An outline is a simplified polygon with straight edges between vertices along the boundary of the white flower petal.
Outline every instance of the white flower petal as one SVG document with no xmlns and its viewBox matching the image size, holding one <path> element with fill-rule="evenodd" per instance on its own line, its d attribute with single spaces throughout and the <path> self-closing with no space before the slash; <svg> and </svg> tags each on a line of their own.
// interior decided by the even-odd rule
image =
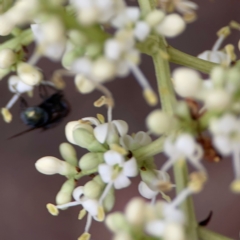
<svg viewBox="0 0 240 240">
<path fill-rule="evenodd" d="M 164 231 L 166 227 L 166 224 L 164 222 L 159 220 L 154 220 L 156 221 L 151 221 L 146 224 L 146 228 L 145 229 L 147 233 L 156 237 L 159 237 L 163 236 Z"/>
<path fill-rule="evenodd" d="M 82 205 L 86 211 L 90 213 L 93 216 L 97 216 L 98 212 L 98 201 L 93 199 L 86 199 L 88 200 L 84 200 L 82 204 Z"/>
<path fill-rule="evenodd" d="M 227 155 L 231 154 L 232 150 L 232 145 L 229 139 L 225 136 L 216 136 L 215 138 L 214 136 L 213 142 L 215 146 L 218 150 L 221 153 L 225 155 Z"/>
<path fill-rule="evenodd" d="M 139 18 L 140 16 L 140 11 L 139 7 L 127 7 L 126 11 L 126 15 L 128 19 L 132 22 L 136 22 Z"/>
<path fill-rule="evenodd" d="M 122 166 L 124 162 L 124 157 L 119 153 L 113 150 L 110 150 L 104 153 L 104 159 L 107 164 L 111 166 L 118 164 L 118 165 Z"/>
<path fill-rule="evenodd" d="M 174 156 L 178 155 L 179 150 L 175 147 L 174 143 L 173 143 L 171 138 L 167 138 L 164 143 L 164 153 L 170 157 L 176 157 Z"/>
<path fill-rule="evenodd" d="M 134 30 L 134 34 L 137 40 L 142 41 L 143 41 L 147 38 L 150 33 L 150 29 L 151 30 L 149 25 L 145 22 L 144 21 L 141 21 L 137 22 Z"/>
<path fill-rule="evenodd" d="M 187 134 L 184 134 L 180 135 L 177 139 L 175 143 L 176 148 L 178 149 L 182 152 L 187 155 L 193 155 L 196 148 L 196 143 L 194 139 L 191 135 Z"/>
<path fill-rule="evenodd" d="M 86 117 L 81 119 L 84 121 L 88 121 L 93 125 L 97 126 L 101 124 L 100 123 L 98 119 L 93 117 Z"/>
<path fill-rule="evenodd" d="M 157 191 L 154 191 L 149 188 L 145 182 L 141 181 L 138 186 L 139 193 L 144 197 L 148 199 L 151 199 L 155 197 L 158 193 Z"/>
<path fill-rule="evenodd" d="M 145 132 L 141 131 L 139 133 L 138 131 L 134 137 L 134 141 L 135 140 L 142 146 L 144 146 L 150 144 L 152 141 L 151 137 Z"/>
<path fill-rule="evenodd" d="M 125 135 L 120 138 L 120 143 L 125 149 L 132 150 L 132 147 L 135 141 L 134 140 L 130 135 Z"/>
<path fill-rule="evenodd" d="M 123 171 L 124 175 L 129 177 L 133 177 L 137 176 L 138 172 L 138 168 L 137 163 L 135 158 L 134 157 L 129 160 L 125 162 L 124 161 L 123 167 Z"/>
<path fill-rule="evenodd" d="M 111 39 L 105 42 L 105 46 L 104 48 L 105 52 L 105 56 L 110 59 L 114 60 L 118 60 L 119 59 L 121 55 L 123 50 L 122 45 L 120 42 L 120 41 L 115 40 Z"/>
<path fill-rule="evenodd" d="M 72 194 L 74 199 L 76 200 L 74 201 L 80 201 L 81 196 L 82 196 L 84 191 L 82 190 L 84 189 L 83 186 L 78 186 L 80 187 L 75 188 Z"/>
<path fill-rule="evenodd" d="M 75 61 L 74 62 L 71 67 L 71 69 L 73 72 L 83 74 L 87 76 L 91 75 L 92 69 L 92 65 L 93 65 L 90 59 L 89 59 L 85 57 L 84 58 L 80 58 Z"/>
<path fill-rule="evenodd" d="M 164 203 L 166 204 L 164 204 L 163 213 L 167 221 L 171 222 L 175 222 L 179 223 L 184 224 L 185 220 L 185 219 L 184 215 L 182 211 L 176 208 L 171 206 L 171 204 Z"/>
<path fill-rule="evenodd" d="M 103 182 L 108 183 L 112 180 L 112 173 L 113 171 L 112 166 L 110 166 L 106 164 L 100 164 L 98 167 L 98 171 L 103 181 Z"/>
<path fill-rule="evenodd" d="M 103 123 L 105 124 L 101 124 L 94 128 L 94 135 L 97 140 L 101 143 L 104 143 L 106 140 L 108 135 L 109 129 L 109 123 Z"/>
<path fill-rule="evenodd" d="M 122 173 L 120 173 L 116 179 L 114 181 L 114 185 L 115 189 L 120 189 L 128 187 L 131 183 L 131 181 Z"/>
<path fill-rule="evenodd" d="M 168 173 L 163 171 L 158 171 L 156 170 L 158 180 L 166 182 L 169 182 L 170 181 L 170 177 Z"/>
<path fill-rule="evenodd" d="M 112 122 L 117 129 L 118 132 L 120 136 L 126 135 L 128 131 L 128 125 L 125 121 L 121 120 L 116 120 L 112 121 Z"/>
</svg>

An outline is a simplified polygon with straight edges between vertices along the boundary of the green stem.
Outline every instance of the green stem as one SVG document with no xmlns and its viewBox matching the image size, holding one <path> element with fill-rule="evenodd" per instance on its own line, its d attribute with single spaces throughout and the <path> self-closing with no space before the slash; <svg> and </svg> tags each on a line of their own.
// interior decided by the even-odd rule
<svg viewBox="0 0 240 240">
<path fill-rule="evenodd" d="M 189 67 L 207 74 L 210 73 L 213 67 L 217 66 L 217 64 L 207 61 L 203 60 L 193 56 L 187 54 L 168 45 L 167 47 L 167 51 L 170 57 L 170 62 L 180 65 L 184 66 Z"/>
<path fill-rule="evenodd" d="M 198 224 L 196 220 L 193 203 L 192 197 L 189 197 L 182 203 L 181 208 L 185 214 L 186 221 L 187 225 L 186 231 L 189 239 L 187 240 L 198 240 L 197 228 Z M 178 194 L 187 186 L 188 182 L 188 168 L 185 160 L 181 161 L 178 161 L 174 166 L 174 176 L 176 184 L 176 190 Z"/>
<path fill-rule="evenodd" d="M 198 229 L 198 233 L 200 238 L 200 240 L 234 240 L 231 238 L 226 237 L 214 232 L 207 229 L 203 227 L 199 227 Z"/>
<path fill-rule="evenodd" d="M 149 44 L 151 51 L 150 55 L 152 56 L 155 68 L 158 86 L 162 109 L 167 112 L 171 114 L 173 113 L 176 102 L 176 96 L 175 96 L 171 80 L 170 69 L 168 59 L 164 58 L 164 54 L 168 53 L 167 46 L 164 38 L 156 35 L 152 36 L 153 45 Z M 181 207 L 185 214 L 187 226 L 187 235 L 189 240 L 198 240 L 197 229 L 197 224 L 194 211 L 192 199 L 193 198 L 189 197 L 182 203 Z M 179 193 L 186 188 L 188 181 L 188 176 L 187 165 L 185 161 L 180 164 L 179 166 L 179 162 L 174 165 L 174 173 L 177 191 Z M 153 0 L 138 0 L 142 11 L 146 13 L 153 9 Z M 158 51 L 156 51 L 156 45 L 158 45 Z M 161 148 L 158 144 L 156 147 Z"/>
<path fill-rule="evenodd" d="M 150 157 L 152 157 L 162 152 L 163 145 L 165 138 L 163 137 L 161 137 L 151 143 L 138 149 L 134 151 L 133 152 L 134 157 L 139 161 L 141 162 L 141 161 Z"/>
<path fill-rule="evenodd" d="M 94 169 L 83 171 L 82 171 L 75 176 L 74 178 L 77 180 L 78 180 L 84 176 L 93 174 L 94 173 L 98 172 L 98 168 L 94 168 Z"/>
</svg>

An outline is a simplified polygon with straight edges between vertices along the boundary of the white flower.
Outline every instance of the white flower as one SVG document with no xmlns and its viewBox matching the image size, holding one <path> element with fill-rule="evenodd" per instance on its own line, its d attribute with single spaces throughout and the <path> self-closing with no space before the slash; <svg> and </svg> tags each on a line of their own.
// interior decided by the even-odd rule
<svg viewBox="0 0 240 240">
<path fill-rule="evenodd" d="M 58 19 L 52 19 L 46 23 L 36 24 L 32 24 L 31 27 L 35 40 L 38 45 L 38 52 L 39 52 L 45 56 L 46 56 L 53 60 L 59 60 L 62 56 L 65 50 L 66 46 L 66 38 L 64 34 L 64 30 L 62 25 L 61 22 L 60 23 Z"/>
<path fill-rule="evenodd" d="M 138 132 L 132 136 L 128 135 L 123 135 L 125 136 L 120 137 L 120 143 L 125 149 L 130 150 L 135 150 L 140 147 L 143 146 L 150 144 L 152 141 L 150 137 L 146 132 L 141 131 L 139 132 Z"/>
<path fill-rule="evenodd" d="M 17 75 L 13 75 L 9 77 L 8 82 L 8 86 L 10 91 L 14 93 L 23 93 L 28 92 L 33 90 L 33 86 L 31 86 L 27 84 L 22 81 L 21 80 Z"/>
<path fill-rule="evenodd" d="M 82 119 L 84 121 L 89 121 L 91 124 L 96 126 L 93 131 L 94 133 L 95 138 L 101 143 L 107 142 L 110 143 L 116 142 L 117 139 L 118 141 L 119 136 L 123 136 L 127 134 L 128 130 L 128 125 L 125 121 L 121 120 L 114 120 L 110 122 L 101 124 L 98 119 L 97 119 L 93 117 L 87 117 Z"/>
<path fill-rule="evenodd" d="M 119 189 L 124 188 L 129 186 L 131 182 L 130 183 L 129 177 L 135 177 L 138 173 L 138 168 L 137 163 L 135 158 L 133 156 L 131 159 L 126 161 L 122 155 L 115 151 L 111 150 L 108 150 L 104 155 L 105 164 L 100 164 L 98 168 L 99 173 L 103 181 L 103 182 L 113 184 L 116 189 Z"/>
<path fill-rule="evenodd" d="M 203 156 L 203 151 L 201 146 L 197 143 L 196 142 L 192 136 L 188 134 L 182 134 L 178 136 L 174 142 L 173 141 L 171 137 L 167 138 L 164 144 L 164 151 L 167 156 L 169 156 L 169 160 L 162 166 L 161 170 L 165 172 L 176 162 L 180 160 L 188 160 L 194 167 L 200 171 L 201 171 L 205 172 L 205 168 L 203 166 L 200 162 L 200 161 Z"/>
</svg>

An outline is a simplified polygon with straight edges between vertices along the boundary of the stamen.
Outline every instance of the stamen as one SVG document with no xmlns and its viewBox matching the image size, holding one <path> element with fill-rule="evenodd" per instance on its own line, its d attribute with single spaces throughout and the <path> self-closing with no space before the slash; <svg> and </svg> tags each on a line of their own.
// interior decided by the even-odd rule
<svg viewBox="0 0 240 240">
<path fill-rule="evenodd" d="M 82 220 L 86 214 L 87 213 L 85 209 L 83 209 L 79 212 L 78 219 L 81 220 Z"/>
<path fill-rule="evenodd" d="M 231 28 L 238 30 L 240 30 L 240 23 L 237 22 L 233 20 L 233 21 L 230 22 L 229 25 Z"/>
<path fill-rule="evenodd" d="M 157 195 L 151 199 L 151 204 L 152 206 L 155 205 L 156 199 L 156 197 Z"/>
<path fill-rule="evenodd" d="M 128 151 L 117 144 L 113 143 L 114 144 L 110 144 L 110 149 L 115 151 L 121 154 L 122 155 L 127 155 L 129 152 Z"/>
<path fill-rule="evenodd" d="M 80 201 L 73 201 L 75 202 L 71 202 L 64 204 L 55 206 L 59 209 L 62 209 L 74 206 L 80 205 L 83 203 Z"/>
<path fill-rule="evenodd" d="M 97 117 L 101 124 L 102 122 L 102 124 L 105 123 L 105 119 L 103 115 L 101 114 L 97 114 Z"/>
<path fill-rule="evenodd" d="M 177 160 L 176 158 L 171 158 L 166 161 L 168 162 L 165 162 L 160 171 L 167 172 L 168 170 Z"/>
<path fill-rule="evenodd" d="M 91 236 L 88 232 L 86 232 L 82 234 L 78 239 L 79 240 L 89 240 Z"/>
<path fill-rule="evenodd" d="M 52 204 L 48 203 L 50 204 L 47 204 L 46 206 L 48 210 L 51 215 L 56 216 L 60 213 L 59 212 L 56 206 Z"/>
<path fill-rule="evenodd" d="M 5 122 L 10 123 L 12 120 L 12 115 L 8 109 L 4 108 L 2 108 L 1 111 L 1 113 Z"/>
<path fill-rule="evenodd" d="M 85 232 L 88 233 L 91 226 L 92 221 L 92 217 L 90 213 L 88 213 L 87 220 L 85 228 Z"/>
<path fill-rule="evenodd" d="M 225 46 L 225 49 L 227 54 L 231 61 L 235 61 L 237 58 L 237 57 L 234 50 L 234 46 L 231 44 L 229 44 Z"/>
<path fill-rule="evenodd" d="M 177 196 L 171 203 L 170 205 L 175 208 L 176 207 L 178 207 L 188 196 L 192 194 L 192 190 L 190 188 L 186 188 L 180 192 Z"/>
<path fill-rule="evenodd" d="M 146 101 L 150 106 L 155 106 L 157 104 L 158 100 L 157 96 L 153 90 L 151 89 L 144 89 L 144 90 L 143 94 Z"/>
<path fill-rule="evenodd" d="M 99 204 L 101 207 L 102 203 L 110 190 L 113 184 L 113 182 L 109 182 L 105 188 L 99 200 Z"/>
<path fill-rule="evenodd" d="M 29 64 L 33 66 L 36 65 L 39 60 L 41 56 L 40 52 L 36 49 L 35 49 L 33 53 L 30 58 L 29 57 L 28 64 Z"/>
<path fill-rule="evenodd" d="M 190 163 L 197 169 L 201 172 L 207 173 L 205 172 L 207 172 L 203 165 L 202 165 L 196 157 L 188 157 Z"/>
<path fill-rule="evenodd" d="M 239 147 L 235 147 L 233 152 L 233 156 L 232 161 L 233 159 L 233 165 L 235 176 L 235 178 L 240 180 L 240 151 Z"/>
<path fill-rule="evenodd" d="M 225 38 L 225 36 L 224 35 L 220 35 L 216 42 L 215 43 L 212 49 L 213 53 L 214 52 L 218 51 Z"/>
<path fill-rule="evenodd" d="M 19 98 L 20 97 L 20 93 L 17 93 L 14 95 L 13 96 L 7 104 L 5 108 L 8 109 L 10 109 L 16 102 Z"/>
</svg>

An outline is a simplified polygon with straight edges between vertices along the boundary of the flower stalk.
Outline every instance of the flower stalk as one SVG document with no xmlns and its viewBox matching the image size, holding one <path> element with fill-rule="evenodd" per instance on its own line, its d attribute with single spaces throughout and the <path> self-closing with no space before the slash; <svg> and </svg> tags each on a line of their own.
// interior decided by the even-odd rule
<svg viewBox="0 0 240 240">
<path fill-rule="evenodd" d="M 201 240 L 234 240 L 231 238 L 226 237 L 214 232 L 207 229 L 203 227 L 199 227 L 198 230 L 198 234 Z"/>
</svg>

